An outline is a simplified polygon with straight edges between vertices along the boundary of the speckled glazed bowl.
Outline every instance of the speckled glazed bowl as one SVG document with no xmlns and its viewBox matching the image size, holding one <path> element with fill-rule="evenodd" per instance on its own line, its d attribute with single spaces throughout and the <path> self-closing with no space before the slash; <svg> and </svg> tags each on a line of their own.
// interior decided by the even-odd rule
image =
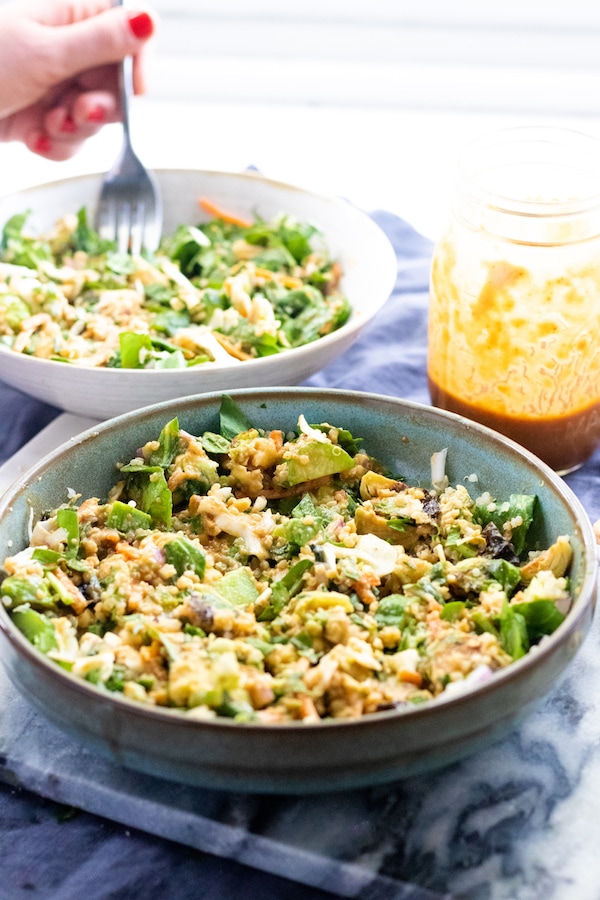
<svg viewBox="0 0 600 900">
<path fill-rule="evenodd" d="M 209 218 L 199 209 L 198 200 L 202 195 L 243 217 L 259 215 L 268 220 L 286 212 L 321 228 L 333 259 L 339 260 L 343 270 L 342 288 L 352 307 L 351 317 L 340 329 L 310 344 L 279 354 L 239 363 L 212 363 L 185 369 L 147 370 L 81 367 L 20 354 L 0 345 L 0 372 L 3 381 L 60 409 L 100 420 L 151 404 L 202 392 L 227 391 L 238 388 L 298 384 L 346 350 L 389 297 L 397 275 L 397 260 L 388 238 L 369 216 L 342 199 L 320 196 L 297 187 L 268 179 L 254 172 L 234 173 L 194 170 L 156 170 L 164 205 L 164 234 L 172 233 L 179 224 L 196 224 Z M 56 220 L 86 205 L 92 222 L 101 176 L 91 174 L 39 186 L 0 198 L 0 227 L 14 214 L 32 210 L 28 225 L 38 234 L 52 227 Z"/>
<path fill-rule="evenodd" d="M 545 695 L 575 654 L 591 624 L 596 594 L 596 549 L 590 521 L 575 495 L 548 467 L 510 441 L 459 416 L 393 398 L 331 390 L 279 388 L 235 392 L 235 399 L 252 422 L 261 427 L 292 429 L 303 412 L 309 422 L 328 422 L 348 428 L 363 439 L 367 448 L 410 482 L 431 485 L 430 455 L 448 447 L 447 474 L 454 485 L 475 472 L 479 478 L 477 490 L 508 497 L 508 493 L 537 493 L 541 510 L 534 537 L 546 546 L 560 534 L 570 534 L 575 555 L 571 572 L 574 602 L 563 624 L 536 649 L 473 690 L 408 709 L 379 712 L 354 721 L 331 720 L 316 724 L 265 725 L 194 719 L 175 709 L 151 707 L 99 689 L 71 675 L 39 653 L 19 632 L 4 609 L 0 609 L 0 656 L 15 684 L 44 715 L 85 744 L 123 766 L 194 785 L 233 790 L 293 793 L 334 790 L 385 782 L 442 765 L 477 750 L 512 728 Z M 88 496 L 103 496 L 114 481 L 114 462 L 128 460 L 139 446 L 156 436 L 164 423 L 177 414 L 181 427 L 195 434 L 218 428 L 219 393 L 161 404 L 103 423 L 52 452 L 0 499 L 0 559 L 26 545 L 30 518 L 65 501 L 67 486 Z"/>
</svg>

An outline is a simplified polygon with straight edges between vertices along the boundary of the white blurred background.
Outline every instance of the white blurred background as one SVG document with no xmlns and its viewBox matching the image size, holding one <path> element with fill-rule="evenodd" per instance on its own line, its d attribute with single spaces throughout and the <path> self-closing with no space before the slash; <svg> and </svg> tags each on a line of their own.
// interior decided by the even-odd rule
<svg viewBox="0 0 600 900">
<path fill-rule="evenodd" d="M 301 4 L 267 0 L 153 0 L 162 21 L 149 69 L 149 93 L 133 102 L 133 130 L 137 152 L 147 164 L 238 170 L 253 164 L 269 176 L 346 197 L 366 209 L 387 208 L 410 221 L 420 231 L 435 239 L 445 219 L 457 149 L 474 136 L 507 125 L 546 123 L 561 124 L 600 136 L 600 6 L 585 0 L 505 0 L 501 3 L 475 0 L 304 0 Z M 70 163 L 49 163 L 14 145 L 0 145 L 0 191 L 108 167 L 120 144 L 119 126 L 110 126 Z"/>
</svg>

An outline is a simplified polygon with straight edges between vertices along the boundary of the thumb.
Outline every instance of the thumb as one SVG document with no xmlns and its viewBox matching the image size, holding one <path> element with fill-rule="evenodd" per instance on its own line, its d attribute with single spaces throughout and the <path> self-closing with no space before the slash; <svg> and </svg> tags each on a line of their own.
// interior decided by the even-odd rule
<svg viewBox="0 0 600 900">
<path fill-rule="evenodd" d="M 53 80 L 57 83 L 74 76 L 86 70 L 121 61 L 125 56 L 137 54 L 154 32 L 156 23 L 148 11 L 135 11 L 119 7 L 115 7 L 81 21 L 70 24 L 50 27 L 48 52 L 51 56 Z"/>
</svg>

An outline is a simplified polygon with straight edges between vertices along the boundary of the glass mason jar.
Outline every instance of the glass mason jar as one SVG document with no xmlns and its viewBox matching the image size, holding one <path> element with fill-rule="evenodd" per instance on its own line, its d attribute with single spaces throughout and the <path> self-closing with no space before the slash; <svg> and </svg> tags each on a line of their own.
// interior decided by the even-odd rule
<svg viewBox="0 0 600 900">
<path fill-rule="evenodd" d="M 518 441 L 562 474 L 579 467 L 600 443 L 600 142 L 591 137 L 560 128 L 510 128 L 468 144 L 459 159 L 455 197 L 450 221 L 435 248 L 431 273 L 428 348 L 428 379 L 432 403 L 482 423 Z"/>
</svg>

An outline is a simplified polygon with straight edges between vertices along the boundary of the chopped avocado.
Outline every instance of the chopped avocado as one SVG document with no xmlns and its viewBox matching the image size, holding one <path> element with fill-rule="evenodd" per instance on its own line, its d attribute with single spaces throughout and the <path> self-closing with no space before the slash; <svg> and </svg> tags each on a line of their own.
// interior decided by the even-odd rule
<svg viewBox="0 0 600 900">
<path fill-rule="evenodd" d="M 354 466 L 354 459 L 338 445 L 317 441 L 295 445 L 297 451 L 294 455 L 288 456 L 279 468 L 278 480 L 284 487 L 293 486 L 305 482 L 346 471 Z"/>
<path fill-rule="evenodd" d="M 244 606 L 248 605 L 256 600 L 259 594 L 253 579 L 247 568 L 243 567 L 231 571 L 225 574 L 221 580 L 213 588 L 234 606 Z"/>
</svg>

